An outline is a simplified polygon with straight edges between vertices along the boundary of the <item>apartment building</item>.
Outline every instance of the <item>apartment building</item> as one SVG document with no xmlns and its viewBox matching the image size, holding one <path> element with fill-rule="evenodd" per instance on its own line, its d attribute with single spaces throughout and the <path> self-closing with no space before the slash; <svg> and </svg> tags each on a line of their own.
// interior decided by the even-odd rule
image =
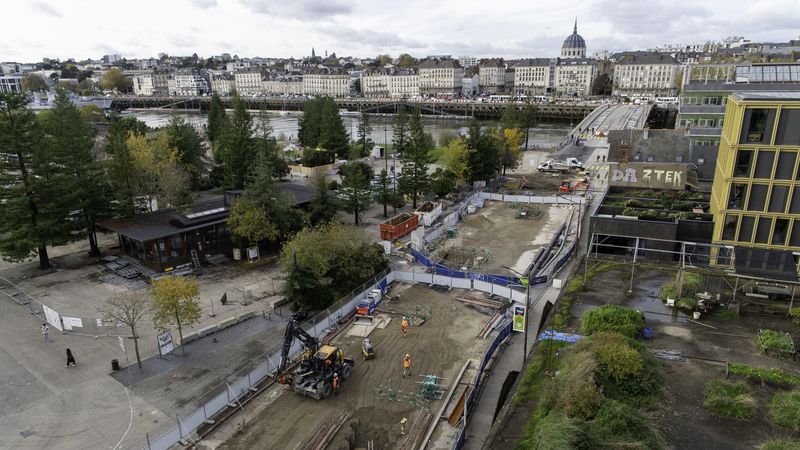
<svg viewBox="0 0 800 450">
<path fill-rule="evenodd" d="M 500 93 L 505 91 L 505 64 L 502 58 L 492 58 L 488 59 L 483 59 L 478 63 L 479 83 L 479 88 L 481 93 L 486 93 L 493 94 Z"/>
<path fill-rule="evenodd" d="M 368 98 L 385 98 L 389 97 L 389 70 L 384 68 L 377 69 L 371 68 L 361 72 L 360 78 L 361 88 L 361 95 Z"/>
<path fill-rule="evenodd" d="M 262 90 L 268 95 L 303 95 L 303 76 L 282 76 L 280 77 L 272 78 L 262 81 Z"/>
<path fill-rule="evenodd" d="M 135 76 L 131 78 L 132 82 L 133 91 L 134 95 L 145 96 L 154 96 L 154 80 L 152 74 L 143 75 Z"/>
<path fill-rule="evenodd" d="M 235 82 L 234 78 L 229 74 L 225 73 L 223 74 L 217 74 L 211 75 L 210 86 L 212 92 L 221 95 L 230 95 L 235 89 Z"/>
<path fill-rule="evenodd" d="M 234 75 L 234 83 L 237 93 L 242 96 L 251 96 L 263 94 L 262 82 L 265 78 L 264 74 L 259 70 L 246 70 L 237 72 Z"/>
<path fill-rule="evenodd" d="M 591 91 L 591 84 L 594 78 L 595 68 L 595 60 L 588 58 L 570 58 L 568 59 L 559 59 L 555 65 L 555 74 L 553 84 L 553 91 L 557 94 L 563 96 L 575 96 L 582 97 L 590 95 Z"/>
<path fill-rule="evenodd" d="M 390 97 L 395 98 L 405 98 L 416 97 L 420 95 L 419 82 L 419 75 L 416 69 L 400 69 L 388 76 L 388 92 Z"/>
<path fill-rule="evenodd" d="M 800 92 L 800 63 L 741 63 L 737 64 L 709 64 L 688 66 L 683 73 L 683 82 L 676 128 L 687 128 L 694 144 L 717 146 L 720 142 L 728 96 L 733 93 L 748 91 L 770 92 L 779 91 L 791 91 Z"/>
<path fill-rule="evenodd" d="M 619 96 L 656 98 L 657 97 L 677 97 L 679 81 L 676 81 L 680 66 L 677 60 L 667 53 L 638 53 L 623 54 L 617 59 L 614 71 L 613 95 Z"/>
<path fill-rule="evenodd" d="M 0 75 L 0 93 L 22 92 L 22 82 L 23 76 L 20 74 L 8 74 L 6 75 Z"/>
<path fill-rule="evenodd" d="M 714 217 L 713 243 L 730 244 L 736 248 L 736 266 L 747 262 L 749 268 L 759 261 L 772 264 L 784 257 L 796 278 L 795 260 L 789 251 L 800 252 L 800 174 L 797 169 L 800 149 L 800 92 L 774 91 L 766 92 L 744 91 L 731 94 L 726 103 L 725 118 L 716 165 L 711 201 L 711 211 Z"/>
<path fill-rule="evenodd" d="M 169 95 L 180 96 L 197 96 L 209 92 L 209 87 L 207 81 L 198 71 L 190 70 L 177 72 L 168 80 L 168 89 Z"/>
<path fill-rule="evenodd" d="M 461 94 L 464 74 L 464 70 L 458 61 L 448 58 L 436 58 L 430 57 L 421 62 L 419 69 L 419 86 L 420 94 L 432 96 L 456 96 Z"/>
<path fill-rule="evenodd" d="M 350 95 L 351 79 L 349 74 L 341 69 L 331 68 L 316 68 L 304 74 L 302 82 L 303 86 L 303 93 L 306 95 L 338 97 L 346 97 Z"/>
<path fill-rule="evenodd" d="M 513 70 L 514 79 L 513 86 L 514 84 L 513 92 L 525 95 L 544 95 L 550 92 L 552 87 L 550 73 L 551 62 L 549 58 L 535 58 L 533 59 L 524 59 L 515 64 Z"/>
</svg>

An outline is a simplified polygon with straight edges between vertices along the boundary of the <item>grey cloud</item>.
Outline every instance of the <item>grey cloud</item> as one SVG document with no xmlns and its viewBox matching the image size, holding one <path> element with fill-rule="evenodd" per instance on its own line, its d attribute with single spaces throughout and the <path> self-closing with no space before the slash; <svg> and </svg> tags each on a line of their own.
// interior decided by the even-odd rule
<svg viewBox="0 0 800 450">
<path fill-rule="evenodd" d="M 191 3 L 198 7 L 203 8 L 207 8 L 216 7 L 218 4 L 217 0 L 190 0 Z"/>
<path fill-rule="evenodd" d="M 337 43 L 352 44 L 362 45 L 366 43 L 374 48 L 381 49 L 392 49 L 396 48 L 413 49 L 425 48 L 427 45 L 416 40 L 404 38 L 393 32 L 385 32 L 366 29 L 358 29 L 340 25 L 321 27 L 318 31 L 324 35 L 335 39 Z"/>
<path fill-rule="evenodd" d="M 353 4 L 351 0 L 285 0 L 281 1 L 267 0 L 241 0 L 241 3 L 250 10 L 257 13 L 290 18 L 301 21 L 306 20 L 317 20 L 335 16 L 348 15 L 352 13 L 354 9 Z"/>
<path fill-rule="evenodd" d="M 29 7 L 35 11 L 53 17 L 57 18 L 61 18 L 62 16 L 61 12 L 57 10 L 50 5 L 43 2 L 38 1 L 36 2 L 29 3 Z"/>
<path fill-rule="evenodd" d="M 613 26 L 613 30 L 624 34 L 641 35 L 665 34 L 683 29 L 696 31 L 702 29 L 701 22 L 713 16 L 713 12 L 700 5 L 693 5 L 687 9 L 685 4 L 676 1 L 662 0 L 643 2 L 639 0 L 599 0 L 591 6 L 592 18 L 599 18 Z"/>
</svg>

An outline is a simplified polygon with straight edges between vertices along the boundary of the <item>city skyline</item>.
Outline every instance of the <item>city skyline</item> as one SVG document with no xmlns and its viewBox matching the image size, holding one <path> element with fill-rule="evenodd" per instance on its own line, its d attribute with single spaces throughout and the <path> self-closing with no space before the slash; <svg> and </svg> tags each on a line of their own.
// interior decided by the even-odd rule
<svg viewBox="0 0 800 450">
<path fill-rule="evenodd" d="M 0 61 L 35 62 L 43 58 L 78 59 L 97 58 L 104 54 L 119 54 L 128 58 L 154 57 L 159 53 L 209 56 L 222 53 L 237 54 L 242 57 L 300 57 L 309 55 L 313 46 L 320 56 L 326 51 L 342 56 L 369 57 L 384 53 L 394 56 L 405 52 L 417 57 L 439 54 L 506 57 L 557 56 L 564 38 L 571 33 L 574 20 L 578 19 L 578 32 L 586 39 L 589 55 L 598 50 L 634 50 L 675 43 L 687 44 L 722 39 L 730 35 L 740 35 L 755 41 L 784 41 L 797 38 L 795 25 L 800 19 L 800 12 L 787 0 L 765 0 L 751 4 L 740 1 L 713 1 L 691 8 L 665 1 L 643 3 L 630 0 L 597 0 L 582 4 L 572 1 L 559 3 L 557 8 L 537 2 L 510 2 L 499 9 L 482 2 L 443 2 L 432 6 L 421 0 L 408 0 L 400 11 L 387 1 L 335 0 L 303 0 L 283 3 L 255 0 L 182 0 L 167 2 L 139 1 L 134 8 L 118 8 L 93 0 L 76 1 L 67 6 L 51 0 L 41 0 L 18 5 L 17 20 L 9 21 L 0 31 Z"/>
</svg>

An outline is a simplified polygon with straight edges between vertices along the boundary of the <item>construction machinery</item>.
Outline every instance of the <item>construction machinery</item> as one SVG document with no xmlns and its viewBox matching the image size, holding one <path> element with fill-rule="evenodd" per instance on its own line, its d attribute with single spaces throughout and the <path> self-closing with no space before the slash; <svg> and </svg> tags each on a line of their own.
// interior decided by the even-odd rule
<svg viewBox="0 0 800 450">
<path fill-rule="evenodd" d="M 356 313 L 354 323 L 354 325 L 362 325 L 371 326 L 373 322 L 373 313 L 381 299 L 383 292 L 379 289 L 373 289 L 367 296 L 359 302 L 356 308 Z"/>
<path fill-rule="evenodd" d="M 563 180 L 559 188 L 559 192 L 567 193 L 584 190 L 588 190 L 589 186 L 588 180 L 586 178 L 582 178 L 577 181 Z"/>
<path fill-rule="evenodd" d="M 364 360 L 368 360 L 374 358 L 376 354 L 374 348 L 371 343 L 370 339 L 368 337 L 363 339 L 361 347 L 362 353 Z"/>
<path fill-rule="evenodd" d="M 312 336 L 300 326 L 300 319 L 296 313 L 292 318 L 286 328 L 280 363 L 275 375 L 275 379 L 282 384 L 288 385 L 296 392 L 309 396 L 318 400 L 328 397 L 333 391 L 333 376 L 336 372 L 341 380 L 346 380 L 350 375 L 355 364 L 354 360 L 345 357 L 344 352 L 336 346 L 321 343 L 318 339 Z M 289 363 L 291 349 L 295 339 L 299 340 L 304 348 L 302 358 L 297 367 L 292 371 L 286 371 Z"/>
</svg>

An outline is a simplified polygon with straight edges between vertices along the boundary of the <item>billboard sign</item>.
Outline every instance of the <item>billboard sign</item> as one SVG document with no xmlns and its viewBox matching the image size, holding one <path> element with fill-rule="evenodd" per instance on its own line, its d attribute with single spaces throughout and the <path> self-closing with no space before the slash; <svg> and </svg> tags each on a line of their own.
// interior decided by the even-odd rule
<svg viewBox="0 0 800 450">
<path fill-rule="evenodd" d="M 172 337 L 170 332 L 168 331 L 158 335 L 158 344 L 160 356 L 164 356 L 170 353 L 174 350 L 174 345 Z"/>
<path fill-rule="evenodd" d="M 518 332 L 525 332 L 526 308 L 524 305 L 514 305 L 513 312 L 514 316 L 513 321 L 513 331 Z"/>
</svg>

